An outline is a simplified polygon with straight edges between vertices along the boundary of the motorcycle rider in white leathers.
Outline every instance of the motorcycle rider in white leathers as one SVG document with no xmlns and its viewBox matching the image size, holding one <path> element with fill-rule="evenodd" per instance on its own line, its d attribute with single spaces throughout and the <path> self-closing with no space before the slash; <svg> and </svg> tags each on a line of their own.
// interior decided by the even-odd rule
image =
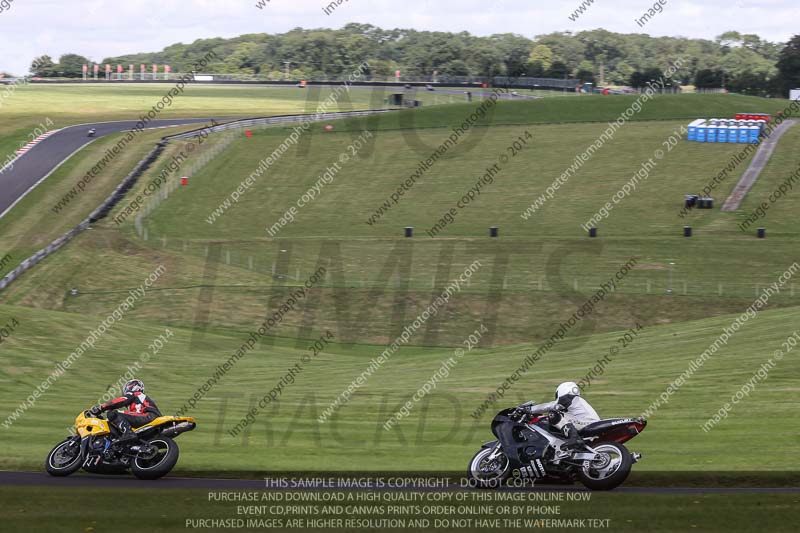
<svg viewBox="0 0 800 533">
<path fill-rule="evenodd" d="M 588 402 L 580 397 L 581 390 L 575 382 L 564 382 L 557 387 L 554 401 L 535 405 L 525 406 L 525 411 L 531 415 L 550 413 L 560 413 L 560 419 L 556 421 L 551 417 L 551 424 L 563 432 L 564 436 L 568 439 L 567 446 L 573 447 L 583 442 L 578 433 L 578 429 L 581 429 L 592 423 L 600 421 L 600 417 Z"/>
</svg>

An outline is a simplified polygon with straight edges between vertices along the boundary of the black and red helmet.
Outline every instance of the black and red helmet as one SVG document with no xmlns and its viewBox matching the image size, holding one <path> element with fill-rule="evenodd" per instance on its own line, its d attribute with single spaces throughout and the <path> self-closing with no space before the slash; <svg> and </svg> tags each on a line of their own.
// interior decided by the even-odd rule
<svg viewBox="0 0 800 533">
<path fill-rule="evenodd" d="M 140 392 L 144 392 L 144 385 L 142 381 L 138 379 L 132 379 L 123 385 L 122 390 L 122 396 L 129 394 Z"/>
</svg>

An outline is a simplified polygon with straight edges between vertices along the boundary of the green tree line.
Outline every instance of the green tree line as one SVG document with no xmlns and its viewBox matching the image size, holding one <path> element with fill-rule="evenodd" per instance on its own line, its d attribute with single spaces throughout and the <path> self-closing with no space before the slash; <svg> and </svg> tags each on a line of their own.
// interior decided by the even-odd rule
<svg viewBox="0 0 800 533">
<path fill-rule="evenodd" d="M 228 39 L 219 38 L 201 39 L 190 44 L 176 43 L 158 52 L 103 58 L 100 64 L 139 64 L 169 64 L 174 72 L 184 72 L 212 50 L 220 59 L 206 67 L 205 73 L 262 75 L 274 79 L 302 79 L 320 80 L 344 78 L 364 61 L 369 63 L 368 75 L 374 78 L 392 78 L 398 69 L 405 79 L 435 77 L 443 81 L 456 76 L 469 76 L 484 80 L 497 75 L 560 78 L 568 77 L 603 85 L 631 85 L 637 87 L 661 76 L 661 72 L 679 58 L 689 58 L 675 78 L 676 83 L 701 87 L 724 87 L 736 92 L 760 95 L 781 93 L 800 84 L 800 34 L 785 44 L 766 41 L 756 35 L 727 32 L 712 40 L 615 33 L 600 29 L 580 32 L 555 32 L 531 38 L 509 33 L 481 37 L 465 32 L 455 33 L 394 29 L 386 30 L 367 24 L 350 23 L 338 30 L 297 28 L 282 34 L 250 34 Z M 90 59 L 74 54 L 65 54 L 56 62 L 46 55 L 34 59 L 31 74 L 42 77 L 81 77 L 83 64 L 91 63 Z"/>
</svg>

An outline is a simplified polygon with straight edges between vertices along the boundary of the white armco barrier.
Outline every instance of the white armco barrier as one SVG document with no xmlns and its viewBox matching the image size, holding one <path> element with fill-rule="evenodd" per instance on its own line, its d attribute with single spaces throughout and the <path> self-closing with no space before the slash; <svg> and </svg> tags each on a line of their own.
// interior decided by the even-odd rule
<svg viewBox="0 0 800 533">
<path fill-rule="evenodd" d="M 323 113 L 317 114 L 278 116 L 237 120 L 209 128 L 201 128 L 210 133 L 259 126 L 263 126 L 307 121 L 310 122 L 367 116 L 382 113 L 397 111 L 396 109 L 378 109 L 374 110 Z M 165 137 L 166 140 L 185 138 L 190 138 L 196 135 L 196 130 L 184 133 Z"/>
</svg>

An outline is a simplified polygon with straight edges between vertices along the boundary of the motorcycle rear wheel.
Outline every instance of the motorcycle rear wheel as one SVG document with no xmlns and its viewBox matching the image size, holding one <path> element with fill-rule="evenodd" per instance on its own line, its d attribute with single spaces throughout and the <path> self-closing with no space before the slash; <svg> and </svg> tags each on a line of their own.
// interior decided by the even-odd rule
<svg viewBox="0 0 800 533">
<path fill-rule="evenodd" d="M 71 438 L 64 440 L 53 448 L 48 455 L 46 461 L 46 470 L 50 475 L 58 477 L 68 476 L 78 470 L 81 466 L 83 457 L 80 451 L 80 442 L 76 442 Z M 68 457 L 62 462 L 63 454 L 68 452 Z"/>
<path fill-rule="evenodd" d="M 507 457 L 502 453 L 496 461 L 500 462 L 496 465 L 488 465 L 492 468 L 489 470 L 485 469 L 484 461 L 495 451 L 491 448 L 483 448 L 470 461 L 467 473 L 468 477 L 477 488 L 488 489 L 496 489 L 501 487 L 510 475 L 510 465 Z"/>
<path fill-rule="evenodd" d="M 153 480 L 162 477 L 170 472 L 177 462 L 179 457 L 179 452 L 177 444 L 171 438 L 160 436 L 149 441 L 148 445 L 157 447 L 157 451 L 153 457 L 144 457 L 137 455 L 131 462 L 131 471 L 137 478 L 145 480 Z"/>
<path fill-rule="evenodd" d="M 630 473 L 633 463 L 633 459 L 631 454 L 624 445 L 613 442 L 605 442 L 590 446 L 597 452 L 605 454 L 604 461 L 600 462 L 592 462 L 578 471 L 578 475 L 582 483 L 591 490 L 612 490 L 624 482 Z"/>
</svg>

